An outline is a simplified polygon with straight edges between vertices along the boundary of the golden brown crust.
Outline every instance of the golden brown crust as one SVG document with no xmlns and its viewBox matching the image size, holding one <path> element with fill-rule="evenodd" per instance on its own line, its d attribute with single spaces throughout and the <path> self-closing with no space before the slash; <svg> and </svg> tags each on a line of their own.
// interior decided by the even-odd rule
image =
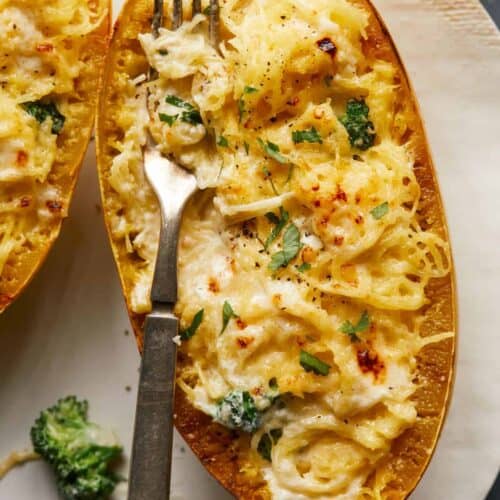
<svg viewBox="0 0 500 500">
<path fill-rule="evenodd" d="M 417 382 L 419 387 L 414 396 L 418 413 L 418 422 L 397 439 L 387 460 L 379 468 L 378 473 L 389 473 L 391 479 L 383 492 L 385 498 L 406 498 L 415 487 L 426 468 L 438 438 L 448 406 L 453 377 L 456 337 L 426 346 L 418 356 Z M 243 437 L 216 424 L 208 416 L 193 408 L 181 390 L 176 392 L 176 427 L 206 468 L 220 483 L 237 497 L 245 500 L 269 498 L 269 492 L 261 478 L 240 473 L 248 461 L 248 444 Z M 448 241 L 447 229 L 437 181 L 417 104 L 403 65 L 390 36 L 379 15 L 367 0 L 350 0 L 370 11 L 370 21 L 364 50 L 367 55 L 390 61 L 398 68 L 401 87 L 399 100 L 406 113 L 409 130 L 408 134 L 415 154 L 415 172 L 422 191 L 418 218 L 425 229 L 430 228 Z M 136 38 L 139 32 L 147 30 L 150 22 L 151 2 L 147 0 L 128 0 L 116 26 L 106 66 L 107 67 L 98 116 L 98 161 L 102 196 L 105 209 L 110 188 L 105 180 L 114 151 L 106 146 L 106 138 L 116 133 L 113 121 L 106 112 L 112 100 L 113 84 L 116 80 L 116 65 L 128 51 L 141 53 Z M 426 291 L 430 301 L 424 312 L 425 317 L 421 332 L 424 337 L 439 332 L 456 331 L 455 290 L 453 272 L 446 277 L 431 281 Z M 126 253 L 111 240 L 125 296 L 129 295 L 131 284 L 126 277 L 128 265 Z M 139 348 L 142 348 L 141 332 L 144 316 L 130 313 Z M 183 359 L 179 354 L 178 365 L 182 367 Z M 145 68 L 138 68 L 138 73 Z"/>
<path fill-rule="evenodd" d="M 85 64 L 75 84 L 75 102 L 83 102 L 87 104 L 83 112 L 78 105 L 78 112 L 69 103 L 69 109 L 74 113 L 67 118 L 74 120 L 79 125 L 74 127 L 64 127 L 57 139 L 58 155 L 49 176 L 48 182 L 56 187 L 61 194 L 61 200 L 62 209 L 59 217 L 54 216 L 50 227 L 46 229 L 46 237 L 43 245 L 35 246 L 24 246 L 8 258 L 0 276 L 0 313 L 14 301 L 29 283 L 43 263 L 52 245 L 59 234 L 62 222 L 66 215 L 77 180 L 79 170 L 89 143 L 94 119 L 94 112 L 98 99 L 100 75 L 109 41 L 111 12 L 110 2 L 105 0 L 108 5 L 108 14 L 97 29 L 87 36 L 81 59 Z"/>
</svg>

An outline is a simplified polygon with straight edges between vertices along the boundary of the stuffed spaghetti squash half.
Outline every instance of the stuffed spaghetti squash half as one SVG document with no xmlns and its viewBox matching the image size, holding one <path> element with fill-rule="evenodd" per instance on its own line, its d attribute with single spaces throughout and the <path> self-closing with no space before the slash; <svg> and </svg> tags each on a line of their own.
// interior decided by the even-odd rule
<svg viewBox="0 0 500 500">
<path fill-rule="evenodd" d="M 98 159 L 105 216 L 128 307 L 140 349 L 142 320 L 151 307 L 149 298 L 159 234 L 159 212 L 156 199 L 144 176 L 141 151 L 149 131 L 164 152 L 195 173 L 200 189 L 186 207 L 180 234 L 178 263 L 179 295 L 176 311 L 181 323 L 177 369 L 176 426 L 209 471 L 238 498 L 315 499 L 404 498 L 414 488 L 430 459 L 445 415 L 452 379 L 455 339 L 455 313 L 451 255 L 440 196 L 419 113 L 404 70 L 386 30 L 369 2 L 349 0 L 223 1 L 220 12 L 221 42 L 216 51 L 207 41 L 207 15 L 190 16 L 176 32 L 165 26 L 155 40 L 150 33 L 152 1 L 129 0 L 122 11 L 111 44 L 98 115 Z M 151 65 L 159 77 L 148 83 L 146 75 Z"/>
<path fill-rule="evenodd" d="M 99 79 L 108 39 L 110 10 L 107 0 L 44 0 L 37 2 L 26 0 L 0 0 L 0 226 L 0 312 L 4 310 L 18 295 L 37 271 L 58 234 L 63 220 L 67 214 L 78 171 L 89 141 L 97 99 Z"/>
</svg>

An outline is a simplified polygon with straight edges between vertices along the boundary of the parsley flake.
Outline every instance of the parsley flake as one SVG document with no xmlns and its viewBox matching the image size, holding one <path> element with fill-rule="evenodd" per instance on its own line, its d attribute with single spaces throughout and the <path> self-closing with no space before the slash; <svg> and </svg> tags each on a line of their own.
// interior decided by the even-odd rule
<svg viewBox="0 0 500 500">
<path fill-rule="evenodd" d="M 379 220 L 385 216 L 388 212 L 389 210 L 389 206 L 388 202 L 384 202 L 373 209 L 370 212 L 374 219 Z"/>
<path fill-rule="evenodd" d="M 180 119 L 184 122 L 193 125 L 203 124 L 203 122 L 199 111 L 191 104 L 174 95 L 168 95 L 165 99 L 166 103 L 184 110 L 181 115 Z"/>
<path fill-rule="evenodd" d="M 264 460 L 271 462 L 272 461 L 271 454 L 273 444 L 276 444 L 282 436 L 283 432 L 281 428 L 274 428 L 269 431 L 269 433 L 264 433 L 261 437 L 259 441 L 257 446 L 257 450 Z"/>
<path fill-rule="evenodd" d="M 369 120 L 369 108 L 363 99 L 350 99 L 347 103 L 346 110 L 346 114 L 340 118 L 340 121 L 344 126 L 349 136 L 350 145 L 361 150 L 366 150 L 373 146 L 376 136 L 375 130 L 373 122 Z"/>
<path fill-rule="evenodd" d="M 257 448 L 258 453 L 259 453 L 264 460 L 271 462 L 271 457 L 272 443 L 270 435 L 266 433 L 261 436 L 261 437 L 258 443 Z"/>
<path fill-rule="evenodd" d="M 302 273 L 306 271 L 311 269 L 311 264 L 306 262 L 304 262 L 299 266 L 298 266 L 297 270 Z"/>
<path fill-rule="evenodd" d="M 269 270 L 275 271 L 282 267 L 286 267 L 290 261 L 296 257 L 301 247 L 300 236 L 298 228 L 292 223 L 291 223 L 284 232 L 283 239 L 283 249 L 280 251 L 272 255 L 271 260 L 268 266 Z"/>
<path fill-rule="evenodd" d="M 351 342 L 357 342 L 361 340 L 357 334 L 364 332 L 369 328 L 370 324 L 369 316 L 367 311 L 365 310 L 361 315 L 356 325 L 353 325 L 348 319 L 340 326 L 340 331 L 347 334 L 351 338 Z"/>
<path fill-rule="evenodd" d="M 239 316 L 235 313 L 230 304 L 227 300 L 226 300 L 223 305 L 222 314 L 222 330 L 221 328 L 220 334 L 222 334 L 225 330 L 226 329 L 231 318 L 238 318 Z"/>
<path fill-rule="evenodd" d="M 204 309 L 200 309 L 194 316 L 190 325 L 185 330 L 181 330 L 180 335 L 181 340 L 188 340 L 193 337 L 202 322 L 204 313 Z"/>
<path fill-rule="evenodd" d="M 300 143 L 306 142 L 311 143 L 317 143 L 322 144 L 323 142 L 321 136 L 314 126 L 307 130 L 302 130 L 292 131 L 292 139 L 295 144 Z"/>
<path fill-rule="evenodd" d="M 229 144 L 227 138 L 226 138 L 222 135 L 220 135 L 218 141 L 217 140 L 217 145 L 221 147 L 229 147 Z"/>
<path fill-rule="evenodd" d="M 242 119 L 244 115 L 247 111 L 245 107 L 245 103 L 243 95 L 239 97 L 238 102 L 239 122 L 241 123 Z M 250 94 L 258 92 L 258 89 L 254 87 L 249 86 L 245 86 L 243 92 L 245 94 Z"/>
<path fill-rule="evenodd" d="M 305 371 L 309 372 L 311 371 L 318 375 L 327 376 L 329 373 L 331 366 L 321 360 L 315 356 L 301 349 L 299 361 L 301 365 Z"/>
<path fill-rule="evenodd" d="M 283 229 L 287 223 L 289 219 L 289 215 L 287 211 L 280 205 L 280 215 L 279 217 L 275 214 L 271 212 L 266 213 L 265 215 L 268 220 L 275 225 L 266 240 L 264 244 L 264 249 L 267 250 L 270 245 L 280 234 Z"/>
<path fill-rule="evenodd" d="M 276 196 L 279 196 L 279 192 L 277 191 L 276 187 L 272 178 L 272 175 L 268 168 L 265 166 L 263 166 L 262 169 L 264 173 L 266 179 L 267 179 L 270 181 L 271 187 L 273 191 Z"/>
<path fill-rule="evenodd" d="M 264 152 L 276 161 L 282 164 L 288 163 L 288 161 L 280 152 L 279 146 L 269 141 L 264 142 L 259 137 L 257 140 Z"/>
<path fill-rule="evenodd" d="M 177 119 L 179 115 L 170 115 L 163 113 L 159 113 L 159 117 L 160 121 L 165 122 L 170 126 L 172 126 L 175 122 Z"/>
<path fill-rule="evenodd" d="M 249 86 L 245 86 L 244 89 L 244 94 L 250 94 L 258 92 L 258 89 L 254 87 Z"/>
</svg>

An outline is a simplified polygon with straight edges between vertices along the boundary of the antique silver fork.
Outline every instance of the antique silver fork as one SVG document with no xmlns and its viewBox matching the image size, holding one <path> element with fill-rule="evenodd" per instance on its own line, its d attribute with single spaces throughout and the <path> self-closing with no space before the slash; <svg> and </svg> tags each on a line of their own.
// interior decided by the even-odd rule
<svg viewBox="0 0 500 500">
<path fill-rule="evenodd" d="M 158 199 L 161 213 L 160 238 L 151 293 L 152 312 L 146 316 L 144 331 L 144 343 L 138 392 L 128 494 L 128 500 L 164 500 L 170 498 L 170 485 L 172 454 L 174 398 L 176 363 L 176 345 L 173 338 L 178 334 L 178 321 L 173 311 L 177 298 L 177 254 L 178 234 L 184 206 L 197 188 L 195 176 L 159 152 L 150 135 L 144 150 L 144 168 L 146 176 Z M 219 9 L 218 0 L 210 0 L 209 13 L 209 37 L 212 44 L 217 47 Z M 152 33 L 156 38 L 163 21 L 163 0 L 154 0 L 154 9 L 152 21 Z M 172 19 L 172 29 L 178 29 L 182 23 L 183 17 L 182 0 L 174 0 Z M 192 0 L 193 15 L 201 12 L 201 0 Z M 158 76 L 154 70 L 150 70 L 148 80 L 154 80 Z"/>
</svg>

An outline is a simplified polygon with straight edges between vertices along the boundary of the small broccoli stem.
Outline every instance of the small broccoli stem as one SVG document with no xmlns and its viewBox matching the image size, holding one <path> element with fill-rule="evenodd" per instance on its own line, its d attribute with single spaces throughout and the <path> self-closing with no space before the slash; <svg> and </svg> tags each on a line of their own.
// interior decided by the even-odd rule
<svg viewBox="0 0 500 500">
<path fill-rule="evenodd" d="M 21 451 L 13 451 L 4 459 L 0 461 L 0 480 L 4 478 L 11 470 L 18 466 L 22 465 L 27 462 L 41 459 L 41 456 L 33 450 L 23 450 Z"/>
</svg>

